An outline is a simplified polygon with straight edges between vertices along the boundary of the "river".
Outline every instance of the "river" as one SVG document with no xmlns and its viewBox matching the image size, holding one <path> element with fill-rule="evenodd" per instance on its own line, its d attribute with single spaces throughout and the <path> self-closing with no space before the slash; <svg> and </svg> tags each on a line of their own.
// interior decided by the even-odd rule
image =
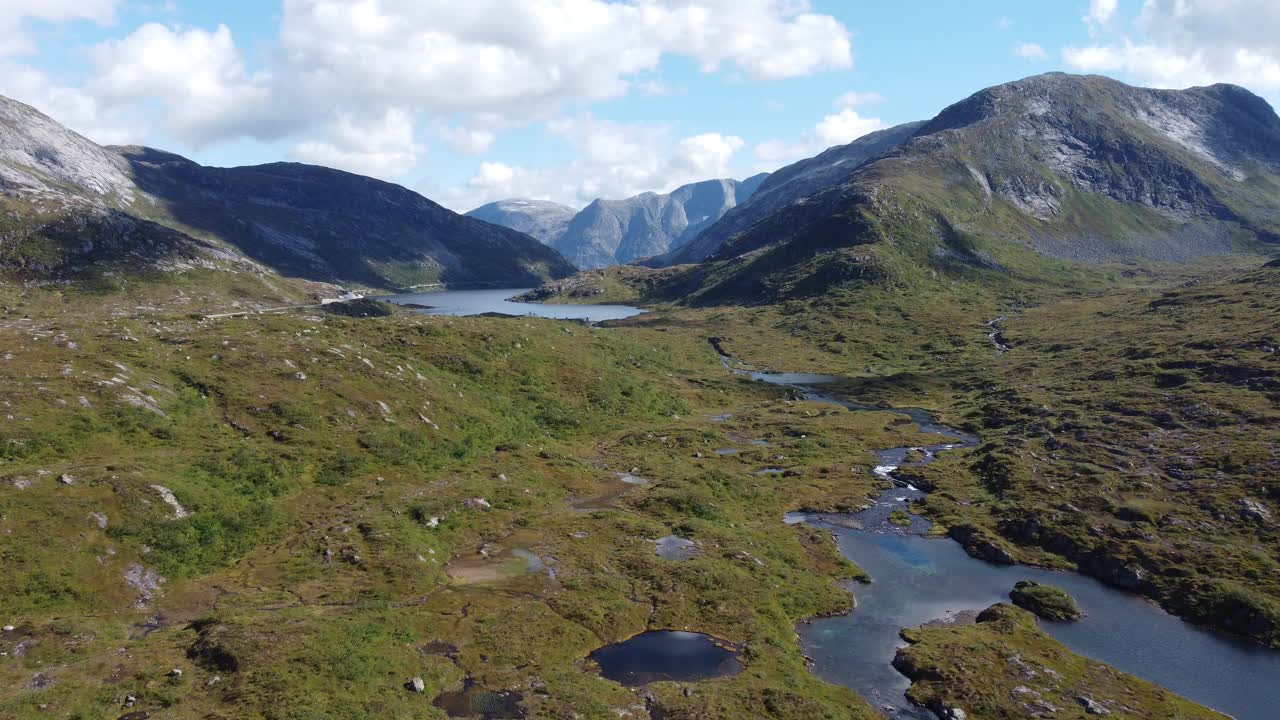
<svg viewBox="0 0 1280 720">
<path fill-rule="evenodd" d="M 815 659 L 814 671 L 822 678 L 854 689 L 892 717 L 933 720 L 933 713 L 910 704 L 903 695 L 911 683 L 889 664 L 903 643 L 898 631 L 964 610 L 981 610 L 997 602 L 1008 602 L 1008 592 L 1019 579 L 1060 586 L 1075 597 L 1087 616 L 1074 623 L 1040 623 L 1047 632 L 1075 652 L 1109 664 L 1241 720 L 1271 720 L 1280 710 L 1280 652 L 1194 626 L 1169 614 L 1143 597 L 1112 588 L 1081 574 L 1018 566 L 999 566 L 972 558 L 953 540 L 923 536 L 931 525 L 916 515 L 909 528 L 888 523 L 889 512 L 908 509 L 911 502 L 925 493 L 909 486 L 886 489 L 868 511 L 848 516 L 862 525 L 862 530 L 827 523 L 819 516 L 788 514 L 787 522 L 809 522 L 835 532 L 843 555 L 871 574 L 871 584 L 854 586 L 858 607 L 848 615 L 817 620 L 798 628 L 806 653 Z M 897 412 L 909 416 L 925 431 L 943 435 L 945 441 L 925 448 L 925 463 L 938 452 L 976 444 L 978 439 L 939 424 L 928 411 L 912 408 L 887 410 L 841 399 L 822 387 L 840 381 L 840 377 L 749 372 L 754 379 L 790 387 L 808 400 L 837 404 L 852 410 Z M 888 479 L 912 448 L 878 449 L 876 474 Z"/>
</svg>

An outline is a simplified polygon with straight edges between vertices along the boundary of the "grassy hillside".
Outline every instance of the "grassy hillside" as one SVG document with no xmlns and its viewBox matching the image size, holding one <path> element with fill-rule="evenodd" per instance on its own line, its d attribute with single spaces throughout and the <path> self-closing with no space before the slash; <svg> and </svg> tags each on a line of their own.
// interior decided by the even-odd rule
<svg viewBox="0 0 1280 720">
<path fill-rule="evenodd" d="M 7 538 L 0 562 L 13 590 L 0 600 L 0 616 L 15 627 L 0 639 L 11 660 L 0 667 L 0 714 L 23 717 L 44 706 L 70 716 L 99 717 L 146 710 L 158 717 L 440 717 L 430 698 L 468 677 L 480 687 L 521 692 L 531 717 L 646 717 L 646 699 L 598 677 L 584 658 L 596 648 L 650 628 L 701 629 L 742 647 L 743 674 L 703 684 L 656 684 L 651 700 L 674 718 L 738 718 L 743 709 L 776 718 L 869 718 L 871 710 L 849 691 L 821 683 L 806 672 L 792 626 L 801 617 L 849 609 L 849 596 L 833 579 L 858 576 L 826 534 L 780 523 L 783 512 L 800 507 L 856 507 L 876 486 L 869 447 L 922 441 L 888 414 L 856 414 L 801 404 L 724 372 L 702 336 L 654 329 L 599 330 L 553 321 L 443 318 L 406 314 L 360 320 L 311 310 L 203 321 L 192 311 L 218 294 L 193 276 L 189 286 L 133 285 L 108 293 L 3 287 L 3 326 L 11 338 L 0 361 L 7 403 L 0 447 L 0 530 Z M 653 540 L 673 532 L 696 542 L 697 559 L 679 564 L 657 558 Z M 157 300 L 178 290 L 201 300 L 167 310 Z M 786 478 L 754 474 L 760 466 L 781 463 L 792 471 Z M 516 551 L 533 553 L 554 572 L 531 569 Z M 621 470 L 651 479 L 645 486 L 619 483 Z M 422 696 L 401 687 L 415 675 L 427 685 Z M 715 448 L 740 446 L 738 456 L 717 456 Z"/>
</svg>

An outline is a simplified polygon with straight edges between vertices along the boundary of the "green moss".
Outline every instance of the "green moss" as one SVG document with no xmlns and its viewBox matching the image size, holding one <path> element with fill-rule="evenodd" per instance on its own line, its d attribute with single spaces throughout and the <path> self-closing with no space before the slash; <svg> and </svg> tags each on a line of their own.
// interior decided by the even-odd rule
<svg viewBox="0 0 1280 720">
<path fill-rule="evenodd" d="M 1032 614 L 1009 605 L 997 605 L 985 610 L 974 624 L 955 627 L 910 629 L 902 633 L 911 645 L 900 650 L 893 664 L 914 681 L 907 694 L 913 702 L 935 709 L 958 708 L 973 717 L 1004 719 L 1025 718 L 1049 706 L 1084 717 L 1083 698 L 1107 710 L 1113 718 L 1163 717 L 1221 719 L 1226 717 L 1175 695 L 1155 685 L 1073 653 L 1037 628 Z"/>
<path fill-rule="evenodd" d="M 1010 597 L 1015 605 L 1031 612 L 1043 619 L 1055 621 L 1067 621 L 1079 619 L 1083 614 L 1072 596 L 1060 588 L 1049 585 L 1044 585 L 1030 581 L 1019 581 L 1010 593 Z"/>
</svg>

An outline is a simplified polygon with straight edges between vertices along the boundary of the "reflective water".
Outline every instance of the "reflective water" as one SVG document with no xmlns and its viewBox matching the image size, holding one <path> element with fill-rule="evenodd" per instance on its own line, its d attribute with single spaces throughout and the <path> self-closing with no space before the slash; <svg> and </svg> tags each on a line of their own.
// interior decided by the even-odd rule
<svg viewBox="0 0 1280 720">
<path fill-rule="evenodd" d="M 588 656 L 600 666 L 601 675 L 624 685 L 634 687 L 660 681 L 695 681 L 735 674 L 743 668 L 736 651 L 723 645 L 706 634 L 678 631 L 651 631 L 633 637 L 625 641 L 599 648 Z"/>
<path fill-rule="evenodd" d="M 680 562 L 689 560 L 697 556 L 696 542 L 674 535 L 669 535 L 658 539 L 655 543 L 657 555 L 663 559 Z"/>
<path fill-rule="evenodd" d="M 494 313 L 518 316 L 533 316 L 546 318 L 597 322 L 627 318 L 644 313 L 641 309 L 623 305 L 582 305 L 529 303 L 509 301 L 513 297 L 528 291 L 528 289 L 502 289 L 464 290 L 448 290 L 387 296 L 378 299 L 397 304 L 424 306 L 421 311 L 427 314 L 466 316 Z"/>
<path fill-rule="evenodd" d="M 462 689 L 443 693 L 433 700 L 433 706 L 444 710 L 449 717 L 462 718 L 478 718 L 482 720 L 520 720 L 526 717 L 526 712 L 522 705 L 523 697 L 521 693 L 510 691 L 492 691 L 475 685 L 469 676 L 465 681 Z"/>
<path fill-rule="evenodd" d="M 820 619 L 799 629 L 802 639 L 820 677 L 853 688 L 894 717 L 932 720 L 934 715 L 909 703 L 903 696 L 910 683 L 889 664 L 902 642 L 899 629 L 1008 601 L 1008 592 L 1019 579 L 1060 586 L 1075 597 L 1087 616 L 1075 623 L 1042 623 L 1045 630 L 1073 651 L 1104 662 L 1242 720 L 1274 718 L 1280 701 L 1280 653 L 1199 628 L 1168 614 L 1144 598 L 1112 588 L 1083 575 L 1032 568 L 993 565 L 970 557 L 958 543 L 945 539 L 921 537 L 931 525 L 915 515 L 909 528 L 887 522 L 891 512 L 905 509 L 924 493 L 908 485 L 887 489 L 867 511 L 841 517 L 789 514 L 786 521 L 818 524 L 836 533 L 842 553 L 872 575 L 872 584 L 854 587 L 858 608 L 848 616 Z M 941 425 L 924 409 L 899 409 L 924 429 L 954 440 L 921 448 L 892 448 L 878 451 L 876 474 L 889 480 L 898 466 L 929 463 L 937 452 L 975 444 L 978 439 Z M 857 410 L 882 410 L 828 396 L 812 388 L 799 388 L 808 399 L 835 403 Z M 913 464 L 904 460 L 914 449 L 921 459 Z"/>
<path fill-rule="evenodd" d="M 1112 588 L 1084 575 L 1023 567 L 997 566 L 972 558 L 955 541 L 921 536 L 931 525 L 916 515 L 908 528 L 887 522 L 891 512 L 905 509 L 924 493 L 895 479 L 892 472 L 900 466 L 929 463 L 938 452 L 977 444 L 978 438 L 941 425 L 929 411 L 917 408 L 883 408 L 845 400 L 826 386 L 841 382 L 839 377 L 784 373 L 764 373 L 733 369 L 760 381 L 790 387 L 807 400 L 837 404 L 852 410 L 892 412 L 908 416 L 924 431 L 940 435 L 950 441 L 920 448 L 890 448 L 877 451 L 876 474 L 899 485 L 885 491 L 867 511 L 850 515 L 787 515 L 786 522 L 808 522 L 834 531 L 843 554 L 871 574 L 872 584 L 854 587 L 858 608 L 847 616 L 819 619 L 798 629 L 807 653 L 815 659 L 815 672 L 825 679 L 853 688 L 892 717 L 933 720 L 934 714 L 910 704 L 903 695 L 911 683 L 890 665 L 902 642 L 899 629 L 1008 601 L 1008 592 L 1019 579 L 1060 586 L 1075 597 L 1087 616 L 1078 622 L 1041 624 L 1047 632 L 1075 652 L 1104 662 L 1241 720 L 1269 720 L 1280 715 L 1280 652 L 1193 626 L 1167 613 L 1144 598 Z M 732 360 L 721 354 L 722 363 L 733 370 Z"/>
<path fill-rule="evenodd" d="M 816 659 L 815 670 L 822 678 L 854 688 L 877 705 L 888 704 L 898 711 L 898 716 L 932 720 L 932 714 L 912 706 L 902 697 L 910 682 L 889 664 L 901 642 L 898 633 L 901 627 L 911 627 L 964 610 L 979 610 L 998 602 L 1007 602 L 1009 589 L 1020 579 L 1060 586 L 1075 597 L 1087 616 L 1075 623 L 1042 623 L 1045 630 L 1076 652 L 1105 662 L 1242 720 L 1274 718 L 1280 703 L 1280 653 L 1197 628 L 1170 615 L 1143 598 L 1111 588 L 1083 575 L 1023 567 L 996 566 L 972 558 L 954 541 L 919 536 L 929 524 L 917 518 L 910 529 L 899 528 L 884 520 L 893 509 L 901 509 L 920 492 L 895 488 L 885 492 L 873 508 L 852 517 L 864 525 L 861 531 L 802 516 L 789 516 L 788 521 L 806 520 L 836 533 L 842 553 L 872 575 L 873 583 L 854 587 L 858 608 L 848 616 L 818 620 L 799 629 L 807 653 Z"/>
</svg>

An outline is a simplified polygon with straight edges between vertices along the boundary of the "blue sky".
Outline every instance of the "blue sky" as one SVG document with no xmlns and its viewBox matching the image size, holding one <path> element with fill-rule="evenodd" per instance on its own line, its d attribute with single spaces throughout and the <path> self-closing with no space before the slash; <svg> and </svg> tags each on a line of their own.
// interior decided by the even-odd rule
<svg viewBox="0 0 1280 720">
<path fill-rule="evenodd" d="M 983 87 L 1050 70 L 1102 72 L 1136 84 L 1170 87 L 1225 81 L 1241 83 L 1275 103 L 1280 92 L 1280 4 L 1272 0 L 1099 0 L 882 3 L 830 0 L 470 0 L 465 5 L 434 0 L 231 0 L 218 3 L 170 0 L 0 0 L 0 93 L 26 101 L 99 142 L 146 144 L 178 152 L 209 165 L 232 165 L 291 160 L 320 163 L 400 182 L 460 211 L 505 196 L 535 196 L 580 206 L 596 196 L 618 197 L 714 176 L 741 177 L 780 166 L 880 127 L 924 118 Z"/>
</svg>

